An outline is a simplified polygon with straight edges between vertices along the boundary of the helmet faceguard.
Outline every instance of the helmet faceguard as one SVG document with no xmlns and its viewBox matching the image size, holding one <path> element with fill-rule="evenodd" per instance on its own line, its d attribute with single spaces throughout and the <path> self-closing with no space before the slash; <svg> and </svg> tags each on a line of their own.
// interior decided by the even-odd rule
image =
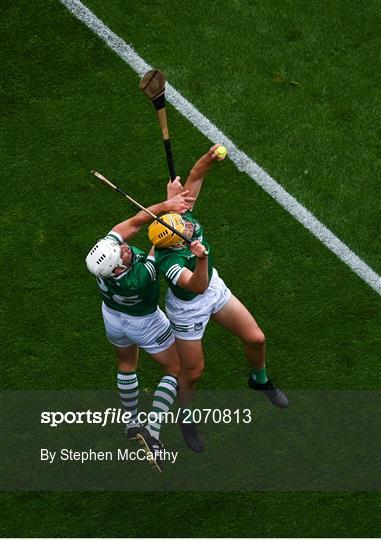
<svg viewBox="0 0 381 540">
<path fill-rule="evenodd" d="M 165 248 L 177 245 L 183 242 L 182 238 L 159 222 L 156 220 L 151 223 L 148 229 L 148 235 L 151 242 L 155 247 L 161 248 Z M 180 214 L 176 213 L 169 213 L 161 216 L 161 220 L 170 225 L 184 235 L 185 227 L 184 222 Z"/>
<path fill-rule="evenodd" d="M 112 240 L 108 239 L 101 239 L 95 244 L 86 257 L 86 264 L 89 271 L 98 278 L 100 276 L 106 278 L 116 275 L 114 271 L 116 267 L 120 267 L 126 269 L 130 268 L 123 263 L 121 254 L 120 245 Z"/>
</svg>

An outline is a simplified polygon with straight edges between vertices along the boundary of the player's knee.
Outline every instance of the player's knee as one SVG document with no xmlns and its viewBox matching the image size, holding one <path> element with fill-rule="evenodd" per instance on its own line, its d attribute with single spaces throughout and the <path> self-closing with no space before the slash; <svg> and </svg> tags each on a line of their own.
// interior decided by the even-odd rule
<svg viewBox="0 0 381 540">
<path fill-rule="evenodd" d="M 154 354 L 153 357 L 155 360 L 159 362 L 163 370 L 167 373 L 173 375 L 177 377 L 180 371 L 180 362 L 176 348 L 174 344 L 170 346 L 170 347 L 159 353 Z"/>
<path fill-rule="evenodd" d="M 182 376 L 185 382 L 189 385 L 195 384 L 200 378 L 203 372 L 204 368 L 204 366 L 199 366 L 186 370 L 182 372 Z"/>
<path fill-rule="evenodd" d="M 259 328 L 258 331 L 255 337 L 255 342 L 260 346 L 264 346 L 265 344 L 266 339 L 264 334 Z"/>
<path fill-rule="evenodd" d="M 251 333 L 246 342 L 246 344 L 255 348 L 259 348 L 264 347 L 265 343 L 265 336 L 261 329 L 257 328 L 256 330 Z"/>
</svg>

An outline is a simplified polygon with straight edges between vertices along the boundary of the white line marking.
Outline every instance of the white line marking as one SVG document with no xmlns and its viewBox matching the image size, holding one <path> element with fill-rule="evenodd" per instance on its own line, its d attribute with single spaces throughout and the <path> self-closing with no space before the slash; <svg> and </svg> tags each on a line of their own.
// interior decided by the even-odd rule
<svg viewBox="0 0 381 540">
<path fill-rule="evenodd" d="M 167 82 L 166 89 L 166 98 L 171 104 L 212 142 L 220 142 L 228 148 L 230 158 L 235 164 L 239 170 L 246 173 L 297 220 L 317 238 L 342 261 L 381 296 L 381 277 L 325 226 L 308 210 L 302 205 L 246 154 L 238 149 L 236 145 L 177 91 Z M 152 67 L 135 52 L 133 48 L 113 32 L 84 5 L 78 0 L 59 0 L 66 6 L 68 10 L 92 30 L 96 34 L 141 77 Z"/>
</svg>

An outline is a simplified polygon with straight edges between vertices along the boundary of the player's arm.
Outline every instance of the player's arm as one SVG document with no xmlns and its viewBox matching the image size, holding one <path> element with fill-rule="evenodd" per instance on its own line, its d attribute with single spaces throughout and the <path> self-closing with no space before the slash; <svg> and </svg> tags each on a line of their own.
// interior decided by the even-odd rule
<svg viewBox="0 0 381 540">
<path fill-rule="evenodd" d="M 196 200 L 200 192 L 203 182 L 204 177 L 209 170 L 214 161 L 219 161 L 220 159 L 214 155 L 215 150 L 221 145 L 217 144 L 211 147 L 210 150 L 199 159 L 192 168 L 189 174 L 184 186 L 184 190 L 189 192 L 189 195 L 195 198 Z"/>
<path fill-rule="evenodd" d="M 171 198 L 163 202 L 148 207 L 148 210 L 152 213 L 156 215 L 173 211 L 179 213 L 183 213 L 190 209 L 195 199 L 185 190 L 180 194 L 178 194 Z M 152 219 L 146 212 L 141 211 L 134 216 L 116 225 L 112 230 L 120 235 L 123 240 L 128 240 L 138 233 L 142 227 L 149 223 Z"/>
<path fill-rule="evenodd" d="M 194 293 L 200 294 L 204 293 L 208 286 L 209 279 L 208 278 L 208 256 L 204 256 L 205 248 L 200 242 L 196 240 L 190 246 L 190 250 L 195 254 L 197 258 L 195 270 L 193 272 L 186 268 L 183 269 L 177 281 L 178 286 Z"/>
<path fill-rule="evenodd" d="M 167 185 L 167 199 L 170 199 L 176 195 L 181 193 L 185 190 L 184 189 L 180 181 L 180 177 L 178 175 L 173 181 L 170 179 Z"/>
<path fill-rule="evenodd" d="M 158 275 L 158 270 L 155 262 L 153 258 L 147 257 L 147 259 L 139 265 L 137 271 L 139 271 L 140 283 L 140 289 L 143 291 L 148 287 L 157 279 Z"/>
</svg>

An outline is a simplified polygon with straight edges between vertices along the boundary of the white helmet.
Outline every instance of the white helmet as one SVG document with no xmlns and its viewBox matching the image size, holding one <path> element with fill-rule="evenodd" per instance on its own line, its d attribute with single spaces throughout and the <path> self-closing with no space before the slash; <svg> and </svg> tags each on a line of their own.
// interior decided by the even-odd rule
<svg viewBox="0 0 381 540">
<path fill-rule="evenodd" d="M 106 239 L 101 239 L 95 244 L 86 257 L 86 264 L 89 271 L 97 277 L 101 276 L 106 278 L 112 276 L 115 267 L 119 266 L 125 268 L 121 258 L 120 245 L 112 240 Z"/>
</svg>

